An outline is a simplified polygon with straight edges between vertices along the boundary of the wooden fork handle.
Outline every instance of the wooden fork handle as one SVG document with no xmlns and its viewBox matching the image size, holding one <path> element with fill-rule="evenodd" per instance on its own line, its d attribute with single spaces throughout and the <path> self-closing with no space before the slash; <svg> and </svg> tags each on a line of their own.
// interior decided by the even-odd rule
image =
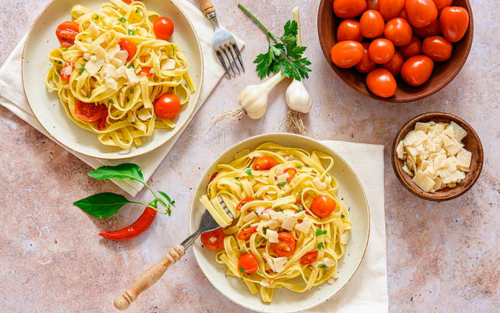
<svg viewBox="0 0 500 313">
<path fill-rule="evenodd" d="M 200 0 L 200 1 L 202 7 L 202 11 L 205 16 L 211 13 L 216 11 L 215 7 L 211 0 Z"/>
<path fill-rule="evenodd" d="M 123 311 L 127 309 L 133 301 L 135 301 L 139 295 L 157 282 L 164 274 L 169 267 L 177 262 L 185 255 L 185 251 L 183 247 L 179 245 L 177 245 L 167 253 L 163 259 L 151 267 L 142 274 L 131 288 L 128 288 L 123 295 L 118 296 L 114 301 L 114 305 L 118 310 Z"/>
</svg>

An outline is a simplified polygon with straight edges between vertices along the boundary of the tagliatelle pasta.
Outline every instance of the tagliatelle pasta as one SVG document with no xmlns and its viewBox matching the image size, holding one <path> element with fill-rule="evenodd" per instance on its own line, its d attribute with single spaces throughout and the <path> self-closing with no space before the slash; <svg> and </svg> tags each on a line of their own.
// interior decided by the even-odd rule
<svg viewBox="0 0 500 313">
<path fill-rule="evenodd" d="M 49 58 L 53 65 L 46 77 L 48 89 L 57 92 L 69 118 L 80 127 L 97 134 L 98 139 L 102 144 L 127 149 L 134 144 L 137 148 L 142 145 L 142 138 L 152 136 L 155 128 L 173 129 L 177 125 L 169 118 L 160 118 L 155 111 L 155 100 L 165 95 L 175 97 L 182 107 L 188 103 L 191 95 L 195 90 L 188 73 L 189 63 L 182 50 L 176 45 L 166 40 L 156 39 L 153 27 L 153 21 L 159 17 L 158 13 L 147 10 L 143 2 L 134 2 L 128 4 L 120 0 L 112 0 L 95 10 L 78 5 L 74 6 L 71 12 L 75 22 L 66 22 L 68 28 L 58 32 L 58 36 L 65 36 L 73 31 L 77 35 L 71 43 L 51 51 Z"/>
<path fill-rule="evenodd" d="M 207 188 L 207 195 L 202 196 L 200 200 L 224 230 L 223 248 L 216 253 L 216 261 L 227 266 L 229 275 L 241 278 L 253 294 L 260 292 L 263 301 L 268 303 L 272 301 L 275 289 L 283 287 L 296 292 L 303 292 L 330 280 L 330 282 L 338 277 L 336 271 L 339 261 L 344 254 L 352 225 L 350 221 L 348 211 L 337 197 L 338 182 L 329 172 L 334 166 L 334 158 L 320 151 L 309 152 L 298 148 L 285 147 L 274 143 L 264 143 L 253 151 L 246 150 L 238 153 L 233 162 L 218 165 L 218 172 Z M 217 247 L 217 238 L 208 236 L 204 243 L 208 248 L 216 250 L 223 246 Z"/>
</svg>

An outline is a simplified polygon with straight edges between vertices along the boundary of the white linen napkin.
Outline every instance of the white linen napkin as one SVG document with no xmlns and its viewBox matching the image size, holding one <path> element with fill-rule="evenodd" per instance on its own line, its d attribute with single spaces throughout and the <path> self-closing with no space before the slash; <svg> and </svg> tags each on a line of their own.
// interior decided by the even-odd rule
<svg viewBox="0 0 500 313">
<path fill-rule="evenodd" d="M 384 147 L 380 145 L 362 144 L 337 141 L 323 141 L 323 143 L 339 154 L 353 169 L 363 185 L 367 198 L 370 210 L 370 236 L 366 256 L 352 280 L 335 296 L 335 301 L 331 301 L 306 312 L 315 313 L 387 313 L 389 309 L 387 278 L 385 213 L 384 194 Z"/>
<path fill-rule="evenodd" d="M 0 104 L 31 125 L 48 137 L 52 139 L 50 135 L 46 133 L 32 114 L 24 94 L 21 73 L 21 60 L 23 48 L 26 40 L 26 35 L 19 43 L 0 69 Z M 174 0 L 176 4 L 185 14 L 194 26 L 200 40 L 204 61 L 204 70 L 203 85 L 200 93 L 200 97 L 195 109 L 195 114 L 225 74 L 225 72 L 211 46 L 213 33 L 213 27 L 198 8 L 184 0 Z M 70 150 L 67 150 L 92 167 L 96 168 L 105 165 L 118 165 L 124 163 L 135 163 L 141 167 L 145 180 L 149 179 L 176 142 L 194 116 L 194 113 L 188 123 L 180 130 L 178 134 L 167 143 L 154 151 L 145 155 L 125 160 L 101 160 L 81 155 Z M 112 180 L 112 181 L 133 197 L 143 188 L 143 184 L 127 180 Z M 239 47 L 243 48 L 244 42 L 236 38 Z"/>
</svg>

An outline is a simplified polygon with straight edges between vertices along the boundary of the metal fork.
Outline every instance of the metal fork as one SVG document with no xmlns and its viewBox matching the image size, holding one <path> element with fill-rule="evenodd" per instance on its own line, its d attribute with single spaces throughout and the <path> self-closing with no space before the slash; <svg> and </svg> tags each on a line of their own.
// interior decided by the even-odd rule
<svg viewBox="0 0 500 313">
<path fill-rule="evenodd" d="M 236 43 L 234 36 L 228 31 L 220 27 L 217 18 L 216 10 L 211 0 L 200 0 L 203 13 L 213 25 L 215 31 L 213 39 L 212 45 L 220 62 L 224 68 L 229 78 L 236 77 L 235 67 L 238 72 L 238 75 L 245 71 L 240 51 Z"/>
</svg>

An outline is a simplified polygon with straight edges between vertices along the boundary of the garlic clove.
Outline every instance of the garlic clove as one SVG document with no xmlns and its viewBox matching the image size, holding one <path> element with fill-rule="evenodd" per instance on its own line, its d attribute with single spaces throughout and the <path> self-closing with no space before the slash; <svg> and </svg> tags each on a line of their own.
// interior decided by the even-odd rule
<svg viewBox="0 0 500 313">
<path fill-rule="evenodd" d="M 276 74 L 271 78 L 263 83 L 259 85 L 251 85 L 245 88 L 238 98 L 238 102 L 240 106 L 244 109 L 248 116 L 253 119 L 259 119 L 266 113 L 268 105 L 268 101 L 269 95 L 273 88 L 282 81 L 285 77 L 280 74 Z"/>
<path fill-rule="evenodd" d="M 306 114 L 311 110 L 312 106 L 312 100 L 310 95 L 302 81 L 293 80 L 293 81 L 289 86 L 286 92 L 286 101 L 288 106 L 291 110 Z"/>
</svg>

